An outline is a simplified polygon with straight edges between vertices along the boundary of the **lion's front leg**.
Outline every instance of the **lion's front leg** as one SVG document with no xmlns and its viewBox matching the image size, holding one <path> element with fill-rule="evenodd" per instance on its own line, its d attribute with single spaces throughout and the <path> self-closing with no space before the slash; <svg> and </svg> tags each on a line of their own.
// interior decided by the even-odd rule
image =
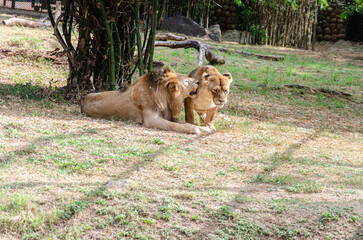
<svg viewBox="0 0 363 240">
<path fill-rule="evenodd" d="M 198 134 L 198 136 L 201 132 L 198 126 L 196 126 L 188 123 L 182 124 L 174 122 L 169 121 L 161 117 L 160 116 L 157 112 L 150 110 L 142 110 L 144 125 L 147 127 L 153 128 L 157 128 L 163 130 L 174 131 L 182 133 L 194 134 Z"/>
<path fill-rule="evenodd" d="M 185 116 L 185 120 L 186 122 L 191 124 L 195 124 L 194 119 L 194 101 L 193 99 L 188 97 L 189 98 L 184 99 Z"/>
<path fill-rule="evenodd" d="M 200 117 L 201 121 L 201 125 L 207 127 L 209 127 L 211 130 L 216 131 L 216 129 L 213 123 L 212 122 L 215 116 L 216 110 L 217 112 L 217 107 L 215 107 L 205 110 L 207 111 L 197 112 Z"/>
</svg>

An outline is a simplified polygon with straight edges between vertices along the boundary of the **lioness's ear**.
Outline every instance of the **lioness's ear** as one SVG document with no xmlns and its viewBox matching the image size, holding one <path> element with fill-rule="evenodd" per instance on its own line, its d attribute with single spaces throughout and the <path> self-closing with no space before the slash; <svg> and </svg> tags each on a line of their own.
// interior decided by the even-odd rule
<svg viewBox="0 0 363 240">
<path fill-rule="evenodd" d="M 204 72 L 202 75 L 202 80 L 207 80 L 207 79 L 210 75 L 208 73 Z"/>
<path fill-rule="evenodd" d="M 231 73 L 228 72 L 226 73 L 222 75 L 228 78 L 227 79 L 230 81 L 228 82 L 232 82 L 232 77 Z"/>
</svg>

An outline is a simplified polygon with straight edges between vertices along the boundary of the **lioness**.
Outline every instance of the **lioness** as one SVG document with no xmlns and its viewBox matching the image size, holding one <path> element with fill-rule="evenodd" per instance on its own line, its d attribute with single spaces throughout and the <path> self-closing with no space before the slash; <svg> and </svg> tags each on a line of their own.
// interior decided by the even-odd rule
<svg viewBox="0 0 363 240">
<path fill-rule="evenodd" d="M 229 92 L 229 88 L 232 81 L 232 75 L 228 72 L 222 75 L 214 66 L 206 65 L 207 66 L 202 66 L 192 71 L 188 76 L 195 78 L 199 80 L 199 86 L 198 91 L 195 97 L 191 98 L 187 98 L 184 100 L 185 114 L 186 122 L 194 124 L 194 109 L 200 117 L 203 126 L 207 126 L 212 130 L 216 130 L 212 122 L 212 121 L 218 108 L 223 107 L 227 103 L 227 99 Z"/>
<path fill-rule="evenodd" d="M 181 75 L 170 69 L 162 70 L 160 68 L 142 76 L 128 88 L 125 92 L 117 91 L 109 91 L 98 93 L 92 93 L 87 95 L 81 104 L 81 112 L 88 116 L 96 118 L 117 119 L 131 120 L 137 122 L 143 123 L 147 127 L 153 128 L 155 127 L 160 129 L 193 134 L 200 134 L 200 128 L 191 124 L 179 121 L 178 119 L 185 97 L 194 98 L 198 87 L 198 80 Z"/>
</svg>

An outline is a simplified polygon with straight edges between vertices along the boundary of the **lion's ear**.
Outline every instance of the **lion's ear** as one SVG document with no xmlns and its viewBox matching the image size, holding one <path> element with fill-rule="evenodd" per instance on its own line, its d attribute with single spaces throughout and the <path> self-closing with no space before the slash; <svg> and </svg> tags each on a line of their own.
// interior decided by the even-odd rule
<svg viewBox="0 0 363 240">
<path fill-rule="evenodd" d="M 167 88 L 170 92 L 174 92 L 178 90 L 177 89 L 178 84 L 174 82 L 170 82 L 167 84 Z"/>
<path fill-rule="evenodd" d="M 228 82 L 232 82 L 232 77 L 231 73 L 228 72 L 226 73 L 222 75 L 228 78 L 227 79 L 230 81 Z"/>
<path fill-rule="evenodd" d="M 171 73 L 175 72 L 173 70 L 169 68 L 165 68 L 163 72 L 163 75 Z"/>
</svg>

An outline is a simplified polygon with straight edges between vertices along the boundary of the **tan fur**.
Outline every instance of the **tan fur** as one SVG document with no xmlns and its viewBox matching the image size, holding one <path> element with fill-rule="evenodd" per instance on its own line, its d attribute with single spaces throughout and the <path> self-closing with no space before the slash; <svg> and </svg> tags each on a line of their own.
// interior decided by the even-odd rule
<svg viewBox="0 0 363 240">
<path fill-rule="evenodd" d="M 99 118 L 129 120 L 142 123 L 147 127 L 186 133 L 197 134 L 201 133 L 199 127 L 186 123 L 178 121 L 178 119 L 185 97 L 194 97 L 189 93 L 195 92 L 198 86 L 196 79 L 186 77 L 169 69 L 162 70 L 158 69 L 142 76 L 124 92 L 116 91 L 110 91 L 98 93 L 92 93 L 87 95 L 81 104 L 81 111 L 90 117 Z"/>
<path fill-rule="evenodd" d="M 222 75 L 214 66 L 207 65 L 198 68 L 192 71 L 188 76 L 199 80 L 199 85 L 197 94 L 195 98 L 186 98 L 184 102 L 186 122 L 194 124 L 194 110 L 197 112 L 201 119 L 202 125 L 208 127 L 213 130 L 216 130 L 212 122 L 216 113 L 217 109 L 223 107 L 227 103 L 227 99 L 229 92 L 229 88 L 232 81 L 232 77 L 230 73 L 226 73 Z"/>
</svg>

